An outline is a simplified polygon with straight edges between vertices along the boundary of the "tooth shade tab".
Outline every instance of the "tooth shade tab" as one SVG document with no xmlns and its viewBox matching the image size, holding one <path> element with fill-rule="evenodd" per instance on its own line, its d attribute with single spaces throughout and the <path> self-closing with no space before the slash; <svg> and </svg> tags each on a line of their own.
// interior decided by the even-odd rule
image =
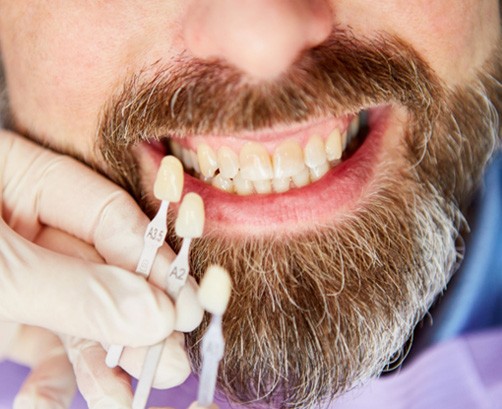
<svg viewBox="0 0 502 409">
<path fill-rule="evenodd" d="M 205 219 L 205 213 L 203 199 L 197 194 L 192 192 L 185 195 L 180 205 L 177 218 L 176 217 L 175 228 L 176 233 L 179 237 L 186 238 L 196 238 L 202 236 Z"/>
<path fill-rule="evenodd" d="M 226 269 L 217 265 L 209 266 L 200 283 L 198 294 L 199 303 L 205 310 L 212 314 L 219 315 L 223 315 L 227 307 L 230 298 L 232 286 L 230 275 Z"/>
<path fill-rule="evenodd" d="M 183 188 L 184 178 L 183 166 L 180 160 L 174 156 L 167 156 L 162 159 L 156 178 L 154 185 L 154 194 L 157 199 L 172 202 L 177 202 L 180 200 Z"/>
</svg>

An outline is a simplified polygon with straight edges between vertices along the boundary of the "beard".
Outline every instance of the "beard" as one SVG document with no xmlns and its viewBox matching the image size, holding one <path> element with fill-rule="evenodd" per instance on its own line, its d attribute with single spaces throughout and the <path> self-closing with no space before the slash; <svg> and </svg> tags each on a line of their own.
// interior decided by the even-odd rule
<svg viewBox="0 0 502 409">
<path fill-rule="evenodd" d="M 374 41 L 359 41 L 346 32 L 335 32 L 325 43 L 305 53 L 288 72 L 272 83 L 250 83 L 241 73 L 219 61 L 203 62 L 181 56 L 167 68 L 151 67 L 131 78 L 104 107 L 99 134 L 99 154 L 107 165 L 102 171 L 129 191 L 150 214 L 156 207 L 147 200 L 149 189 L 142 187 L 133 149 L 138 142 L 170 136 L 184 137 L 196 134 L 230 134 L 358 111 L 364 107 L 393 103 L 407 110 L 408 118 L 400 162 L 384 164 L 369 196 L 359 202 L 355 211 L 330 225 L 317 226 L 297 234 L 275 234 L 235 239 L 212 234 L 195 241 L 191 250 L 191 273 L 199 280 L 209 264 L 216 263 L 230 270 L 234 292 L 223 321 L 226 349 L 217 384 L 230 400 L 258 407 L 294 408 L 316 406 L 379 374 L 398 355 L 417 324 L 446 285 L 461 257 L 455 244 L 465 223 L 462 214 L 499 139 L 498 115 L 501 107 L 501 63 L 498 51 L 474 80 L 455 89 L 447 89 L 412 48 L 395 38 L 379 38 Z M 194 371 L 200 370 L 199 342 L 208 324 L 207 320 L 186 339 Z M 168 243 L 177 250 L 180 244 L 171 225 Z"/>
</svg>

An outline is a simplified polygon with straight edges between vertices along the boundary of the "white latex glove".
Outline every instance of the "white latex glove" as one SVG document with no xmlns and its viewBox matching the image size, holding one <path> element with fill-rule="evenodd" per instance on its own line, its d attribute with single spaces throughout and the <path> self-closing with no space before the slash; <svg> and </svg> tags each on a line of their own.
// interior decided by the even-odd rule
<svg viewBox="0 0 502 409">
<path fill-rule="evenodd" d="M 42 328 L 23 326 L 19 326 L 19 330 L 15 339 L 8 351 L 7 357 L 14 361 L 32 368 L 31 372 L 24 382 L 13 404 L 13 409 L 64 409 L 69 407 L 76 390 L 76 383 L 72 367 L 67 358 L 66 352 L 58 337 L 54 334 Z"/>
<path fill-rule="evenodd" d="M 212 403 L 209 407 L 199 406 L 198 402 L 196 401 L 190 405 L 188 409 L 219 409 L 219 407 L 214 403 Z M 149 409 L 175 409 L 169 407 L 165 408 L 155 407 L 153 407 Z"/>
<path fill-rule="evenodd" d="M 119 188 L 74 160 L 48 151 L 11 133 L 0 132 L 0 163 L 3 183 L 2 214 L 7 223 L 0 221 L 0 278 L 4 284 L 0 288 L 0 320 L 35 325 L 75 337 L 94 340 L 107 344 L 122 344 L 132 346 L 150 345 L 164 339 L 176 328 L 187 330 L 195 328 L 201 320 L 202 310 L 197 304 L 193 281 L 175 308 L 164 293 L 132 273 L 141 252 L 144 231 L 149 221 L 129 196 Z M 65 342 L 79 379 L 81 364 L 80 357 L 93 350 L 88 343 L 64 336 Z M 160 250 L 152 271 L 152 279 L 160 284 L 174 253 L 165 244 Z M 142 364 L 141 349 L 135 352 L 126 351 L 121 365 L 137 376 Z M 182 353 L 177 355 L 178 367 L 184 367 L 177 374 L 168 375 L 170 385 L 182 382 L 188 374 L 186 356 Z M 104 369 L 104 351 L 102 360 L 92 359 L 93 365 L 86 369 L 92 373 Z M 123 383 L 122 374 L 109 370 L 106 376 Z M 49 251 L 33 243 L 43 237 L 44 244 L 60 252 Z M 167 353 L 181 346 L 168 337 Z M 72 257 L 60 253 L 71 253 Z M 179 334 L 172 337 L 179 339 Z"/>
</svg>

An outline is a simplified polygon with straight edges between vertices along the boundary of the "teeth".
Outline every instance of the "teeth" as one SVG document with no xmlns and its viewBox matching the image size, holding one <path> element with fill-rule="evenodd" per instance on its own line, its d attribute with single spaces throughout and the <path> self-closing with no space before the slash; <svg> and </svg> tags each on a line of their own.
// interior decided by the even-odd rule
<svg viewBox="0 0 502 409">
<path fill-rule="evenodd" d="M 272 182 L 273 190 L 278 193 L 282 193 L 290 189 L 290 178 L 284 178 L 280 179 L 278 178 L 274 178 Z"/>
<path fill-rule="evenodd" d="M 213 150 L 206 144 L 200 144 L 197 149 L 197 155 L 199 163 L 201 173 L 206 177 L 212 177 L 217 169 L 218 169 L 218 165 L 217 158 Z"/>
<path fill-rule="evenodd" d="M 254 187 L 257 193 L 261 194 L 265 194 L 273 192 L 272 191 L 272 184 L 270 180 L 258 180 L 253 182 Z"/>
<path fill-rule="evenodd" d="M 304 156 L 305 164 L 310 168 L 314 168 L 322 165 L 327 162 L 327 158 L 325 149 L 325 145 L 323 141 L 320 136 L 316 135 L 316 136 L 311 137 L 304 149 Z"/>
<path fill-rule="evenodd" d="M 179 158 L 183 157 L 182 156 L 182 149 L 183 149 L 180 144 L 171 139 L 170 141 L 169 139 L 169 146 L 171 151 L 173 155 Z"/>
<path fill-rule="evenodd" d="M 348 134 L 348 139 L 350 140 L 354 137 L 356 136 L 359 131 L 360 125 L 360 120 L 358 115 L 356 115 L 349 125 Z"/>
<path fill-rule="evenodd" d="M 171 152 L 177 157 L 181 158 L 186 169 L 193 169 L 196 175 L 205 182 L 227 192 L 247 195 L 255 193 L 264 194 L 274 192 L 281 193 L 295 187 L 303 187 L 322 178 L 331 168 L 339 163 L 346 146 L 357 134 L 361 125 L 359 116 L 355 116 L 345 131 L 335 129 L 324 138 L 319 135 L 314 135 L 308 140 L 303 149 L 298 141 L 290 139 L 279 144 L 271 155 L 265 146 L 256 142 L 246 142 L 238 154 L 232 148 L 225 146 L 220 147 L 216 153 L 208 144 L 202 143 L 197 148 L 197 152 L 183 147 L 177 142 L 170 140 Z"/>
<path fill-rule="evenodd" d="M 273 156 L 274 178 L 283 178 L 290 177 L 299 173 L 305 168 L 302 149 L 299 143 L 293 140 L 289 140 L 281 143 L 276 149 Z"/>
<path fill-rule="evenodd" d="M 292 180 L 296 187 L 301 187 L 305 186 L 310 183 L 310 176 L 309 171 L 306 167 L 303 171 L 292 177 Z"/>
<path fill-rule="evenodd" d="M 196 173 L 201 173 L 198 159 L 197 154 L 197 153 L 191 150 L 190 151 L 190 152 L 193 168 L 194 169 Z"/>
<path fill-rule="evenodd" d="M 326 154 L 329 161 L 337 160 L 341 158 L 343 150 L 342 145 L 342 137 L 339 130 L 335 128 L 329 135 L 326 142 Z"/>
<path fill-rule="evenodd" d="M 234 185 L 233 181 L 229 179 L 224 177 L 220 174 L 217 174 L 212 180 L 212 184 L 213 186 L 225 191 L 232 193 L 234 189 Z"/>
<path fill-rule="evenodd" d="M 240 160 L 240 172 L 242 177 L 251 181 L 268 180 L 273 177 L 273 171 L 270 156 L 264 146 L 255 142 L 248 142 L 242 147 L 239 158 Z"/>
<path fill-rule="evenodd" d="M 187 149 L 182 149 L 182 157 L 181 155 L 182 161 L 186 167 L 190 169 L 194 168 L 192 161 L 192 159 L 191 152 Z"/>
<path fill-rule="evenodd" d="M 342 153 L 344 149 L 345 151 L 345 149 L 347 145 L 348 139 L 347 135 L 347 131 L 346 131 L 341 134 L 342 145 Z"/>
<path fill-rule="evenodd" d="M 239 158 L 235 152 L 231 149 L 227 147 L 221 147 L 218 151 L 218 160 L 220 172 L 221 175 L 226 178 L 234 178 L 237 174 L 239 170 Z"/>
<path fill-rule="evenodd" d="M 250 180 L 244 179 L 241 176 L 239 172 L 234 178 L 233 180 L 235 191 L 240 195 L 248 195 L 253 193 L 254 189 L 253 184 Z"/>
<path fill-rule="evenodd" d="M 330 167 L 329 162 L 328 164 L 327 162 L 323 164 L 314 168 L 310 168 L 310 177 L 312 181 L 317 181 L 329 171 Z"/>
</svg>

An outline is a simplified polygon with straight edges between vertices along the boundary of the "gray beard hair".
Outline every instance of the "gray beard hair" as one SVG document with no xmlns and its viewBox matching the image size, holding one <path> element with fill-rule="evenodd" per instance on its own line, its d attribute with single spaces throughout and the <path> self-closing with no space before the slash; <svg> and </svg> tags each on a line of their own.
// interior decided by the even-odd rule
<svg viewBox="0 0 502 409">
<path fill-rule="evenodd" d="M 209 238 L 202 241 L 192 249 L 191 260 L 194 276 L 200 276 L 208 264 L 217 263 L 226 267 L 233 278 L 234 294 L 224 319 L 226 351 L 220 370 L 220 385 L 228 397 L 240 403 L 254 402 L 253 407 L 296 408 L 309 407 L 332 398 L 380 373 L 389 362 L 393 360 L 437 295 L 446 285 L 458 259 L 455 241 L 462 218 L 455 206 L 447 204 L 438 192 L 428 192 L 410 181 L 404 182 L 402 176 L 380 182 L 380 186 L 356 212 L 335 227 L 320 227 L 308 234 L 295 237 L 269 237 L 235 242 L 227 239 Z M 197 332 L 188 336 L 189 350 L 195 369 L 201 368 L 198 343 L 206 325 L 202 325 Z"/>
<path fill-rule="evenodd" d="M 501 111 L 500 60 L 498 54 L 474 84 L 450 94 L 439 118 L 428 118 L 432 123 L 423 128 L 416 124 L 425 118 L 416 118 L 406 139 L 407 168 L 398 170 L 390 164 L 388 170 L 380 172 L 387 175 L 352 215 L 338 222 L 336 226 L 318 226 L 309 233 L 287 237 L 271 236 L 237 241 L 224 238 L 206 237 L 195 242 L 191 254 L 191 272 L 199 280 L 209 263 L 220 263 L 231 272 L 235 291 L 223 321 L 227 348 L 219 373 L 219 387 L 231 400 L 257 407 L 292 408 L 312 407 L 329 400 L 381 373 L 388 363 L 400 355 L 416 324 L 425 314 L 436 297 L 443 290 L 461 258 L 455 242 L 465 224 L 461 211 L 480 179 L 483 170 L 499 139 L 500 132 L 498 116 Z M 200 370 L 199 342 L 207 326 L 207 319 L 196 332 L 187 335 L 187 344 L 195 371 Z M 138 183 L 134 167 L 123 170 L 131 179 L 130 187 Z M 176 249 L 180 244 L 171 226 L 170 244 Z M 117 156 L 116 166 L 125 167 L 126 157 Z M 127 186 L 118 176 L 108 172 L 112 179 Z M 6 93 L 2 91 L 2 100 L 6 101 Z M 142 201 L 142 194 L 137 194 L 138 201 Z"/>
<path fill-rule="evenodd" d="M 397 170 L 393 165 L 379 173 L 387 175 L 353 214 L 338 222 L 336 226 L 318 226 L 309 233 L 289 237 L 277 236 L 237 240 L 207 237 L 195 243 L 191 253 L 191 272 L 199 279 L 209 264 L 218 263 L 230 271 L 234 286 L 234 294 L 224 319 L 226 353 L 220 368 L 219 386 L 229 399 L 255 407 L 294 408 L 314 407 L 328 401 L 380 374 L 389 363 L 404 355 L 403 346 L 438 295 L 443 291 L 462 258 L 460 230 L 468 229 L 460 209 L 468 204 L 488 160 L 499 142 L 500 82 L 484 73 L 475 84 L 450 94 L 446 106 L 432 127 L 414 122 L 406 139 L 408 168 Z M 201 359 L 198 345 L 208 323 L 207 321 L 196 331 L 186 337 L 195 372 L 200 371 Z"/>
</svg>

